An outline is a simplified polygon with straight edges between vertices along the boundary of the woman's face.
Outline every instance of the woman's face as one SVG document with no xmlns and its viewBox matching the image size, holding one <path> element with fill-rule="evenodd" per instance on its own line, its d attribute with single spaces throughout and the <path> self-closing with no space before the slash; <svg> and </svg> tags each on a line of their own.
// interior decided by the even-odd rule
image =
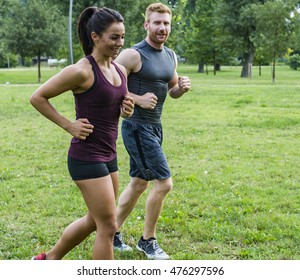
<svg viewBox="0 0 300 280">
<path fill-rule="evenodd" d="M 99 52 L 101 52 L 102 55 L 113 58 L 113 59 L 116 58 L 124 44 L 125 28 L 123 23 L 119 22 L 114 22 L 116 23 L 111 24 L 109 28 L 100 36 L 98 36 L 99 44 L 98 42 L 95 46 Z"/>
</svg>

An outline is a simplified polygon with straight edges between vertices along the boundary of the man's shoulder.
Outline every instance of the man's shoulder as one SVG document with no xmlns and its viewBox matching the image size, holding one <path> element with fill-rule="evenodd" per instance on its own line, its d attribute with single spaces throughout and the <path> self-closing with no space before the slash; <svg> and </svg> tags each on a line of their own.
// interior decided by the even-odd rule
<svg viewBox="0 0 300 280">
<path fill-rule="evenodd" d="M 132 48 L 126 48 L 128 49 L 124 49 L 118 56 L 115 60 L 117 62 L 124 59 L 138 59 L 140 57 L 139 53 L 136 49 Z"/>
<path fill-rule="evenodd" d="M 163 47 L 166 52 L 173 54 L 174 53 L 173 49 L 170 48 L 164 45 L 164 47 Z"/>
<path fill-rule="evenodd" d="M 141 53 L 142 52 L 152 52 L 156 53 L 154 46 L 153 48 L 145 39 L 132 46 L 131 49 L 137 50 L 136 51 Z M 174 52 L 172 49 L 164 45 L 163 46 L 163 50 L 173 56 Z"/>
<path fill-rule="evenodd" d="M 136 50 L 141 49 L 147 46 L 147 44 L 145 40 L 143 40 L 135 44 L 131 47 L 131 49 L 135 49 Z"/>
<path fill-rule="evenodd" d="M 126 49 L 124 49 L 117 57 L 115 60 L 115 62 L 124 66 L 128 74 L 131 72 L 136 71 L 136 67 L 137 69 L 141 60 L 139 52 L 134 49 L 130 48 Z"/>
</svg>

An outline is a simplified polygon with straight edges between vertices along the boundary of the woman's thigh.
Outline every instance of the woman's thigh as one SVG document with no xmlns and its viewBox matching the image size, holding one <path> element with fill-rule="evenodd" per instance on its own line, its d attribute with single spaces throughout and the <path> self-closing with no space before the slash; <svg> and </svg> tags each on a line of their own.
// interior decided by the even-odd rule
<svg viewBox="0 0 300 280">
<path fill-rule="evenodd" d="M 107 224 L 111 224 L 115 223 L 116 217 L 116 212 L 115 195 L 113 183 L 110 175 L 104 177 L 92 179 L 75 181 L 80 190 L 82 194 L 89 211 L 93 218 L 97 226 Z"/>
</svg>

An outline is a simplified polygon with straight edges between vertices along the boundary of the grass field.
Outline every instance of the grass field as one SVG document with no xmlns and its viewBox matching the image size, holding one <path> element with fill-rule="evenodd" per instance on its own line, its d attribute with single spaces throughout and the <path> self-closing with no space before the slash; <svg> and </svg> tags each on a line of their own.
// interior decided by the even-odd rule
<svg viewBox="0 0 300 280">
<path fill-rule="evenodd" d="M 174 188 L 167 198 L 158 226 L 158 241 L 173 260 L 205 259 L 210 260 L 299 260 L 300 221 L 299 217 L 300 211 L 299 173 L 300 167 L 300 72 L 283 66 L 277 68 L 276 82 L 272 84 L 270 67 L 262 68 L 262 76 L 258 76 L 258 69 L 254 67 L 252 79 L 241 79 L 239 67 L 224 67 L 216 76 L 196 73 L 197 66 L 180 65 L 179 74 L 189 75 L 192 81 L 192 90 L 179 100 L 167 99 L 163 115 L 164 135 L 164 147 L 173 174 Z M 28 102 L 29 97 L 36 88 L 37 71 L 31 70 L 5 71 L 0 69 L 0 149 L 1 153 L 0 174 L 0 259 L 22 260 L 30 258 L 41 251 L 51 248 L 69 223 L 85 214 L 86 209 L 79 192 L 70 178 L 66 166 L 66 155 L 71 136 L 37 113 Z M 125 225 L 123 231 L 125 241 L 134 247 L 143 230 L 145 194 Z M 119 136 L 118 147 L 121 192 L 128 182 L 128 157 Z M 53 102 L 58 110 L 70 119 L 74 119 L 74 107 L 72 93 L 55 98 Z M 90 259 L 94 237 L 93 233 L 89 238 L 67 255 L 65 259 Z M 116 259 L 145 259 L 144 255 L 135 250 L 127 254 L 115 253 Z M 42 75 L 43 81 L 59 69 L 43 70 Z"/>
</svg>

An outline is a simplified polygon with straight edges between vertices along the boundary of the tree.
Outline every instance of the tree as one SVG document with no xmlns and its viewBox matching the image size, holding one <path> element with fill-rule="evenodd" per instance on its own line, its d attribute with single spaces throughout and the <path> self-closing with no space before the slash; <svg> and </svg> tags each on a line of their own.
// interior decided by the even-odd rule
<svg viewBox="0 0 300 280">
<path fill-rule="evenodd" d="M 74 60 L 76 62 L 81 58 L 83 54 L 77 35 L 77 25 L 80 14 L 85 8 L 92 6 L 111 8 L 120 12 L 124 18 L 125 30 L 125 39 L 124 48 L 129 47 L 141 40 L 146 36 L 146 32 L 143 27 L 144 17 L 144 13 L 147 6 L 154 2 L 151 0 L 101 0 L 97 1 L 93 0 L 80 0 L 76 1 L 73 1 L 72 18 L 72 44 Z M 172 23 L 173 23 L 174 28 L 168 41 L 168 45 L 177 51 L 182 52 L 181 47 L 181 43 L 176 38 L 181 38 L 179 34 L 182 32 L 181 27 L 184 22 L 181 19 L 180 15 L 187 0 L 181 0 L 173 1 L 163 0 L 162 3 L 169 5 L 171 9 L 173 9 L 174 14 Z M 59 8 L 60 13 L 65 17 L 69 17 L 69 1 L 53 0 L 50 2 Z M 68 57 L 68 49 L 66 44 L 61 46 L 59 53 L 65 57 Z"/>
<path fill-rule="evenodd" d="M 259 3 L 263 4 L 267 1 L 263 0 L 222 0 L 220 12 L 221 11 L 220 17 L 224 30 L 230 34 L 231 50 L 239 56 L 241 57 L 243 66 L 241 74 L 241 77 L 251 77 L 252 71 L 252 66 L 255 54 L 255 47 L 251 39 L 256 29 L 255 17 L 254 19 L 253 14 L 245 12 L 246 7 L 252 4 Z"/>
<path fill-rule="evenodd" d="M 217 66 L 218 65 L 228 62 L 230 56 L 226 47 L 225 40 L 226 39 L 225 35 L 222 31 L 218 14 L 218 0 L 195 0 L 195 5 L 189 16 L 189 24 L 186 30 L 185 35 L 186 46 L 185 47 L 185 54 L 191 62 L 195 62 L 198 63 L 198 72 L 201 72 L 202 68 L 201 65 L 206 64 L 210 64 L 214 65 L 214 74 L 216 74 Z"/>
<path fill-rule="evenodd" d="M 184 15 L 184 9 L 186 5 L 187 0 L 179 0 L 177 1 L 165 1 L 165 4 L 169 5 L 169 6 L 172 11 L 172 30 L 169 38 L 167 42 L 166 41 L 166 46 L 170 47 L 171 48 L 175 51 L 177 55 L 181 56 L 183 53 L 183 49 L 185 45 L 185 43 L 183 39 L 184 37 L 185 20 Z"/>
<path fill-rule="evenodd" d="M 16 61 L 15 56 L 11 54 L 5 43 L 5 36 L 3 30 L 3 26 L 6 18 L 9 14 L 11 10 L 11 2 L 8 0 L 0 0 L 0 67 L 8 67 L 8 68 L 15 65 Z"/>
<path fill-rule="evenodd" d="M 124 48 L 129 47 L 134 44 L 141 40 L 146 35 L 143 25 L 144 17 L 143 13 L 148 5 L 154 1 L 148 0 L 101 0 L 97 1 L 91 0 L 79 0 L 77 1 L 73 1 L 73 18 L 72 31 L 74 58 L 75 62 L 81 58 L 83 54 L 77 35 L 77 25 L 80 14 L 85 8 L 92 6 L 103 7 L 107 7 L 116 10 L 121 13 L 124 18 L 125 32 L 125 43 Z M 63 15 L 67 17 L 69 13 L 69 1 L 53 0 L 52 1 L 60 10 Z M 62 51 L 67 55 L 68 48 L 67 50 L 66 46 Z"/>
<path fill-rule="evenodd" d="M 3 25 L 3 31 L 5 40 L 5 44 L 9 50 L 19 55 L 23 58 L 27 56 L 37 56 L 38 66 L 38 82 L 41 82 L 41 72 L 40 65 L 42 53 L 48 56 L 55 53 L 59 47 L 63 39 L 66 38 L 66 34 L 67 22 L 64 17 L 62 17 L 56 7 L 52 5 L 50 5 L 48 1 L 29 0 L 24 3 L 15 0 L 12 4 L 10 12 L 10 16 L 5 18 Z M 11 27 L 13 27 L 13 31 L 12 33 Z"/>
<path fill-rule="evenodd" d="M 294 51 L 298 51 L 300 54 L 300 11 L 298 10 L 296 10 L 291 14 L 292 18 L 293 26 L 294 26 L 293 31 L 291 37 L 291 47 Z"/>
<path fill-rule="evenodd" d="M 261 48 L 265 50 L 268 50 L 269 56 L 272 62 L 272 81 L 275 82 L 275 72 L 276 58 L 283 55 L 287 52 L 288 48 L 292 25 L 291 14 L 291 7 L 281 0 L 277 0 L 273 1 L 269 1 L 264 4 L 254 4 L 248 9 L 251 9 L 255 18 L 256 24 L 256 31 L 252 38 L 252 40 L 256 48 Z"/>
</svg>

